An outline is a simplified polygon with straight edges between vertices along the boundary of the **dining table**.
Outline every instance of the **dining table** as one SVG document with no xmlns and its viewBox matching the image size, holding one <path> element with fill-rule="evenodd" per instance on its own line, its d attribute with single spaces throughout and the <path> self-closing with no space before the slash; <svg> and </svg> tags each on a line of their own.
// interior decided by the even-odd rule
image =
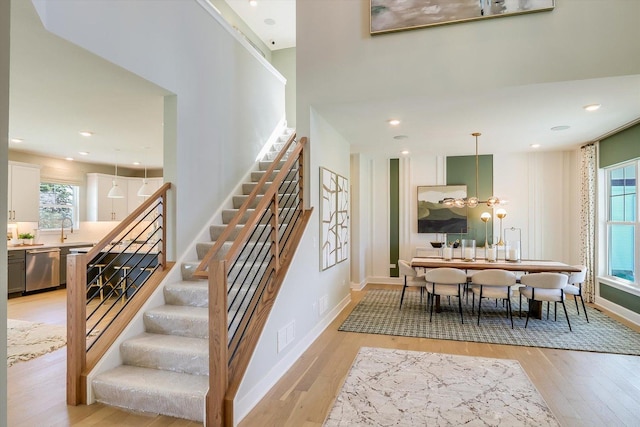
<svg viewBox="0 0 640 427">
<path fill-rule="evenodd" d="M 470 261 L 458 258 L 454 258 L 450 260 L 446 260 L 440 257 L 413 257 L 410 264 L 415 269 L 428 269 L 446 267 L 469 270 L 501 269 L 514 272 L 531 273 L 549 272 L 566 273 L 580 272 L 581 270 L 574 266 L 561 262 L 549 260 L 522 260 L 515 262 L 503 260 L 489 261 L 482 258 L 478 258 Z M 535 301 L 531 311 L 531 315 L 537 318 L 542 318 L 542 303 L 539 301 Z M 436 311 L 440 311 L 439 302 L 439 298 L 436 298 Z"/>
</svg>

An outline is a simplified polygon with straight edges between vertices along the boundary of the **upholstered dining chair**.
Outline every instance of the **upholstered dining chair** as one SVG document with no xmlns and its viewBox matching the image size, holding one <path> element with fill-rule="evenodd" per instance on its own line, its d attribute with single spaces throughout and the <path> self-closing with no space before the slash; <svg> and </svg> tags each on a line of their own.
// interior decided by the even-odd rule
<svg viewBox="0 0 640 427">
<path fill-rule="evenodd" d="M 471 291 L 473 295 L 472 304 L 474 304 L 476 294 L 479 298 L 478 313 L 478 325 L 480 324 L 481 310 L 482 298 L 500 299 L 506 302 L 507 310 L 507 316 L 511 319 L 512 330 L 514 326 L 511 304 L 511 300 L 512 286 L 516 284 L 516 275 L 512 272 L 500 269 L 491 269 L 477 272 L 473 275 L 472 280 Z"/>
<path fill-rule="evenodd" d="M 589 322 L 587 312 L 582 293 L 582 287 L 585 281 L 586 277 L 587 267 L 583 265 L 578 265 L 573 266 L 580 269 L 582 271 L 570 273 L 568 279 L 568 283 L 564 290 L 565 295 L 573 295 L 576 306 L 577 313 L 579 314 L 579 309 L 577 299 L 579 297 L 581 301 L 587 322 Z"/>
<path fill-rule="evenodd" d="M 410 286 L 420 288 L 420 300 L 422 303 L 422 298 L 425 290 L 426 282 L 423 276 L 418 276 L 418 274 L 414 268 L 412 268 L 408 262 L 404 260 L 398 260 L 399 273 L 404 277 L 404 284 L 401 296 L 400 305 L 400 310 L 402 307 L 402 305 L 405 294 L 406 288 Z"/>
<path fill-rule="evenodd" d="M 521 283 L 525 286 L 520 289 L 520 294 L 529 300 L 529 309 L 527 313 L 527 318 L 525 324 L 525 328 L 527 327 L 533 304 L 533 301 L 559 302 L 562 304 L 570 331 L 572 330 L 566 308 L 564 294 L 564 288 L 567 286 L 568 278 L 567 274 L 555 273 L 533 273 L 522 276 Z"/>
<path fill-rule="evenodd" d="M 467 282 L 467 275 L 465 271 L 459 269 L 446 267 L 432 269 L 426 272 L 424 278 L 426 282 L 426 289 L 429 295 L 431 303 L 430 306 L 430 321 L 431 323 L 433 313 L 434 301 L 437 296 L 458 296 L 459 310 L 462 323 L 464 323 L 462 307 L 462 290 Z"/>
</svg>

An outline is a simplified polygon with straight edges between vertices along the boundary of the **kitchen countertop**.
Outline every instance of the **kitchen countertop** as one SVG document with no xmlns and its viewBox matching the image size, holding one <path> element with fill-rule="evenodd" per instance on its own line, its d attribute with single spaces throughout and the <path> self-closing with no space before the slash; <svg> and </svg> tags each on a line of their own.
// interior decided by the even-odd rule
<svg viewBox="0 0 640 427">
<path fill-rule="evenodd" d="M 119 253 L 133 253 L 154 255 L 158 253 L 158 245 L 154 246 L 146 244 L 132 244 L 128 246 L 125 244 L 118 244 L 114 245 L 109 245 L 103 250 L 104 252 Z M 86 253 L 90 251 L 93 246 L 88 246 L 86 247 L 79 247 L 71 249 L 71 253 Z"/>
<path fill-rule="evenodd" d="M 54 248 L 66 247 L 71 246 L 87 246 L 91 247 L 95 244 L 91 242 L 65 242 L 63 243 L 38 244 L 30 245 L 14 245 L 8 244 L 7 249 L 9 250 L 7 251 L 18 250 L 45 249 Z"/>
</svg>

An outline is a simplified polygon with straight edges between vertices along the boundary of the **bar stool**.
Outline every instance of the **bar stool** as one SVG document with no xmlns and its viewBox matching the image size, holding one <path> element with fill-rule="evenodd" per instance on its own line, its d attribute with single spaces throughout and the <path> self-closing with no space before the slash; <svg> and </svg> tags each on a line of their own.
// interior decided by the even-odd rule
<svg viewBox="0 0 640 427">
<path fill-rule="evenodd" d="M 127 295 L 126 294 L 127 289 L 128 285 L 129 275 L 129 271 L 131 268 L 130 266 L 122 265 L 116 265 L 115 267 L 114 265 L 114 270 L 122 272 L 121 273 L 121 281 L 120 279 L 121 287 L 122 303 L 124 304 Z"/>
<path fill-rule="evenodd" d="M 104 297 L 103 278 L 103 269 L 105 266 L 105 264 L 98 263 L 100 264 L 89 264 L 90 269 L 98 268 L 98 273 L 95 282 L 92 281 L 88 286 L 88 291 L 90 291 L 94 288 L 98 289 L 100 296 L 100 301 L 103 301 Z"/>
</svg>

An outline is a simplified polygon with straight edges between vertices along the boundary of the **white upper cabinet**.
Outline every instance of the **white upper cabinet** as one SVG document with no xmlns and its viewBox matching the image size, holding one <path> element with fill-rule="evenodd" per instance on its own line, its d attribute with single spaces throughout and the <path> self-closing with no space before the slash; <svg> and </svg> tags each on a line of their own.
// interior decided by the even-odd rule
<svg viewBox="0 0 640 427">
<path fill-rule="evenodd" d="M 96 173 L 87 173 L 87 221 L 121 221 L 129 214 L 135 210 L 147 197 L 138 196 L 137 193 L 143 183 L 142 178 L 118 177 L 116 181 L 124 194 L 124 198 L 118 199 L 108 198 L 107 195 L 113 184 L 114 176 Z M 147 180 L 153 193 L 163 184 L 163 177 L 158 178 L 148 178 Z"/>
<path fill-rule="evenodd" d="M 40 166 L 22 163 L 9 162 L 8 167 L 8 220 L 20 222 L 39 222 L 39 203 L 40 181 Z"/>
<path fill-rule="evenodd" d="M 87 221 L 119 221 L 124 219 L 128 214 L 128 179 L 123 177 L 116 178 L 115 176 L 96 173 L 89 173 L 87 176 Z M 123 192 L 124 198 L 108 198 L 107 196 L 113 184 L 114 180 Z"/>
</svg>

